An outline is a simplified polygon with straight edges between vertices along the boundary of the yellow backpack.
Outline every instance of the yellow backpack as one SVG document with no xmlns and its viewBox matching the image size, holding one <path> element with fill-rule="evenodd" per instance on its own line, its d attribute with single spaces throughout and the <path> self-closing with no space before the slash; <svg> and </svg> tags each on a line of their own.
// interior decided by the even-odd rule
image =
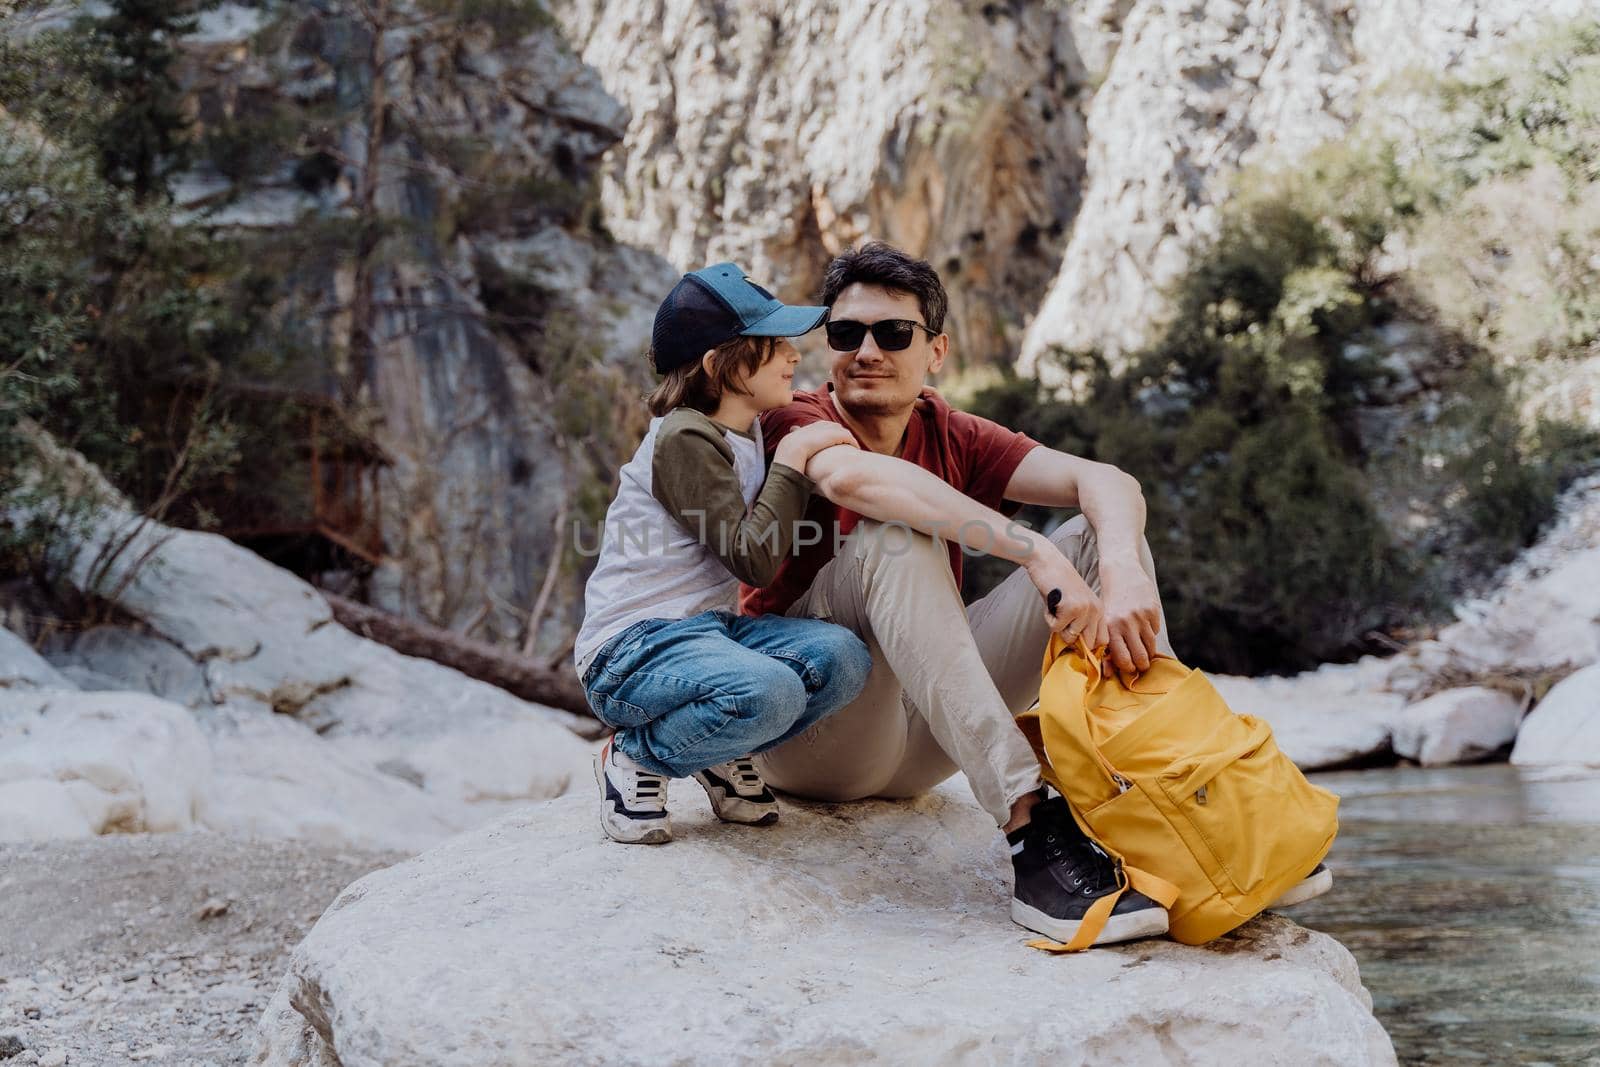
<svg viewBox="0 0 1600 1067">
<path fill-rule="evenodd" d="M 1066 797 L 1085 832 L 1123 862 L 1133 889 L 1144 880 L 1166 890 L 1170 936 L 1197 945 L 1224 934 L 1260 912 L 1312 871 L 1327 853 L 1337 830 L 1337 796 L 1311 784 L 1278 748 L 1265 721 L 1232 712 L 1205 676 L 1168 657 L 1159 657 L 1130 683 L 1101 670 L 1101 661 L 1080 639 L 1074 648 L 1054 633 L 1045 654 L 1039 705 L 1017 719 L 1039 756 L 1046 780 Z M 1098 929 L 1084 931 L 1068 946 L 1046 941 L 1030 943 L 1056 952 L 1091 945 Z"/>
</svg>

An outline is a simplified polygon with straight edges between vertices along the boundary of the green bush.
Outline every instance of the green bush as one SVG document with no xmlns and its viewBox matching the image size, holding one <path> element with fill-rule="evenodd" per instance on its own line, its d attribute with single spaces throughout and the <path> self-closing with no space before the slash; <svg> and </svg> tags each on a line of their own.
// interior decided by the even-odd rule
<svg viewBox="0 0 1600 1067">
<path fill-rule="evenodd" d="M 1522 431 L 1514 391 L 1488 355 L 1443 332 L 1431 332 L 1441 362 L 1464 362 L 1443 409 L 1421 432 L 1417 447 L 1440 450 L 1448 459 L 1431 475 L 1414 466 L 1404 477 L 1433 479 L 1445 491 L 1435 518 L 1453 537 L 1414 546 L 1379 515 L 1360 418 L 1379 399 L 1388 373 L 1377 361 L 1380 329 L 1397 313 L 1387 282 L 1374 279 L 1368 259 L 1382 240 L 1368 212 L 1366 236 L 1351 237 L 1278 188 L 1239 197 L 1225 213 L 1219 237 L 1194 263 L 1175 295 L 1175 324 L 1117 372 L 1096 354 L 1053 353 L 1056 380 L 1082 384 L 1074 400 L 1059 400 L 1037 382 L 1011 377 L 976 394 L 972 410 L 1025 431 L 1052 447 L 1114 464 L 1141 479 L 1148 505 L 1147 533 L 1159 565 L 1164 602 L 1176 647 L 1198 666 L 1238 673 L 1302 669 L 1365 650 L 1370 631 L 1420 622 L 1436 613 L 1457 586 L 1443 580 L 1462 571 L 1481 574 L 1529 541 L 1550 514 L 1556 490 L 1586 446 L 1578 436 L 1557 456 Z M 993 564 L 974 566 L 968 592 L 976 596 L 999 575 Z M 1036 524 L 1050 518 L 1034 508 Z"/>
<path fill-rule="evenodd" d="M 1521 386 L 1528 365 L 1594 355 L 1600 341 L 1600 121 L 1600 23 L 1549 30 L 1487 70 L 1460 79 L 1413 81 L 1438 121 L 1410 125 L 1403 143 L 1390 134 L 1378 107 L 1349 137 L 1308 154 L 1298 165 L 1242 173 L 1214 241 L 1197 255 L 1173 294 L 1173 325 L 1116 371 L 1095 353 L 1054 353 L 1054 380 L 1074 383 L 1068 400 L 1013 375 L 976 395 L 973 408 L 1063 450 L 1116 464 L 1142 480 L 1169 621 L 1177 649 L 1198 665 L 1235 672 L 1300 669 L 1370 649 L 1370 631 L 1421 625 L 1535 537 L 1552 513 L 1557 491 L 1600 454 L 1596 433 L 1543 416 Z M 1421 395 L 1389 392 L 1409 361 L 1426 366 Z M 993 563 L 975 561 L 967 591 L 974 596 L 999 576 Z M 1404 340 L 1391 343 L 1388 325 L 1405 323 Z"/>
</svg>

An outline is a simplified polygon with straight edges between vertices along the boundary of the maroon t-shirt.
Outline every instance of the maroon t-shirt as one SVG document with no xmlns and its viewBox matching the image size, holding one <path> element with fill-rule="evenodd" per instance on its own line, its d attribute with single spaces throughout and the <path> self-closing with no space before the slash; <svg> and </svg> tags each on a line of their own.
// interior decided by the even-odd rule
<svg viewBox="0 0 1600 1067">
<path fill-rule="evenodd" d="M 1003 493 L 1019 463 L 1039 442 L 987 419 L 952 408 L 934 388 L 924 387 L 914 405 L 899 458 L 921 467 L 982 504 L 1012 515 L 1017 506 L 1004 507 Z M 807 590 L 822 567 L 833 557 L 835 537 L 847 536 L 862 516 L 813 493 L 804 516 L 823 531 L 821 542 L 800 547 L 782 563 L 772 583 L 762 589 L 741 584 L 740 611 L 747 615 L 783 613 Z M 790 430 L 821 420 L 843 424 L 829 396 L 833 386 L 829 382 L 821 390 L 796 392 L 789 405 L 763 413 L 761 421 L 768 466 L 779 443 Z M 947 535 L 951 570 L 959 587 L 962 573 L 962 551 L 954 528 Z"/>
</svg>

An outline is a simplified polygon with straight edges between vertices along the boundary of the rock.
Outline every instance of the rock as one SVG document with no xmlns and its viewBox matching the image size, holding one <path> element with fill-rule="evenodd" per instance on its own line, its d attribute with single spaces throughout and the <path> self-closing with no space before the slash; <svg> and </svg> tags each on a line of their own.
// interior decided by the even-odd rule
<svg viewBox="0 0 1600 1067">
<path fill-rule="evenodd" d="M 19 1055 L 27 1048 L 17 1036 L 10 1034 L 0 1035 L 0 1060 L 10 1059 Z"/>
<path fill-rule="evenodd" d="M 11 688 L 44 689 L 72 689 L 76 687 L 18 635 L 0 627 L 0 690 Z"/>
<path fill-rule="evenodd" d="M 43 1054 L 38 1061 L 39 1067 L 65 1067 L 69 1061 L 67 1051 L 60 1049 L 54 1049 Z"/>
<path fill-rule="evenodd" d="M 1393 745 L 1396 755 L 1429 766 L 1475 762 L 1500 750 L 1516 739 L 1524 702 L 1502 691 L 1480 686 L 1473 686 L 1444 691 L 1405 708 L 1394 722 Z"/>
<path fill-rule="evenodd" d="M 1533 710 L 1523 724 L 1511 755 L 1512 763 L 1522 765 L 1578 764 L 1600 767 L 1600 663 L 1574 673 L 1556 685 Z"/>
<path fill-rule="evenodd" d="M 1114 360 L 1146 342 L 1167 319 L 1169 287 L 1187 270 L 1190 250 L 1216 232 L 1218 210 L 1239 167 L 1258 162 L 1282 163 L 1347 130 L 1365 107 L 1405 112 L 1407 94 L 1386 88 L 1385 81 L 1410 69 L 1443 74 L 1503 52 L 1510 38 L 1530 33 L 1529 9 L 1518 0 L 1467 0 L 1446 5 L 1411 0 L 1321 0 L 1291 5 L 1235 0 L 1134 0 L 1121 6 L 1117 42 L 1104 77 L 1086 107 L 1087 157 L 1085 189 L 1058 272 L 1028 329 L 1019 367 L 1028 372 L 1049 345 L 1100 349 Z M 1570 19 L 1600 11 L 1596 0 L 1557 0 L 1538 9 L 1543 19 Z"/>
<path fill-rule="evenodd" d="M 401 0 L 378 8 L 340 1 L 310 6 L 271 0 L 263 5 L 228 3 L 203 13 L 194 32 L 177 40 L 174 73 L 202 150 L 211 134 L 239 137 L 230 119 L 269 112 L 286 129 L 314 129 L 328 173 L 308 179 L 296 136 L 241 174 L 199 151 L 192 171 L 176 177 L 175 195 L 192 224 L 221 231 L 277 231 L 295 245 L 316 244 L 306 218 L 358 226 L 357 215 L 377 216 L 394 236 L 372 270 L 373 339 L 384 357 L 359 384 L 384 463 L 343 465 L 339 477 L 360 487 L 337 502 L 356 524 L 338 531 L 368 548 L 380 532 L 383 548 L 372 586 L 375 603 L 414 618 L 518 648 L 545 574 L 566 555 L 551 526 L 566 501 L 605 485 L 639 437 L 600 447 L 602 430 L 626 439 L 634 427 L 614 412 L 636 404 L 649 376 L 643 361 L 654 309 L 678 274 L 659 255 L 619 245 L 595 225 L 596 171 L 625 128 L 627 113 L 545 19 L 519 26 L 493 5 L 438 5 Z M 289 305 L 323 309 L 332 294 L 347 303 L 354 286 L 352 256 L 329 268 L 325 257 L 308 256 L 283 278 Z M 554 657 L 582 617 L 582 574 L 561 566 L 533 650 Z M 366 90 L 375 80 L 365 42 L 375 31 L 363 14 L 378 20 L 374 52 L 392 56 L 379 73 L 388 111 L 381 151 L 368 159 Z M 295 317 L 315 347 L 344 352 L 344 317 L 315 313 Z M 541 269 L 531 261 L 543 251 L 559 251 L 560 269 Z M 503 246 L 530 244 L 526 256 L 501 257 Z"/>
<path fill-rule="evenodd" d="M 209 897 L 202 904 L 196 915 L 197 920 L 204 921 L 217 918 L 227 914 L 232 902 L 218 897 Z"/>
<path fill-rule="evenodd" d="M 207 828 L 231 833 L 303 840 L 323 844 L 417 851 L 515 807 L 515 802 L 488 798 L 474 804 L 460 795 L 458 782 L 436 794 L 375 768 L 375 750 L 365 742 L 324 739 L 304 724 L 288 718 L 224 708 L 205 722 L 217 771 L 200 818 Z M 530 753 L 523 781 L 531 794 L 552 758 L 550 753 Z M 554 792 L 565 789 L 576 767 L 587 762 L 587 748 L 580 745 L 566 773 L 542 786 Z M 472 778 L 470 765 L 456 772 L 458 777 Z M 470 763 L 475 753 L 462 754 Z"/>
<path fill-rule="evenodd" d="M 203 668 L 179 647 L 159 637 L 118 626 L 104 625 L 91 628 L 51 651 L 52 662 L 75 679 L 81 688 L 108 688 L 143 691 L 190 708 L 208 707 L 211 703 Z M 110 684 L 87 684 L 102 679 Z"/>
<path fill-rule="evenodd" d="M 1427 692 L 1481 688 L 1473 683 L 1495 679 L 1532 682 L 1600 661 L 1600 476 L 1590 476 L 1571 485 L 1559 501 L 1557 518 L 1538 540 L 1500 573 L 1490 593 L 1455 606 L 1458 621 L 1391 658 L 1366 657 L 1352 665 L 1329 665 L 1291 677 L 1244 679 L 1223 676 L 1212 679 L 1234 709 L 1260 716 L 1272 724 L 1282 749 L 1306 770 L 1382 758 L 1391 749 L 1408 758 L 1445 762 L 1475 759 L 1505 744 L 1509 704 L 1489 697 L 1472 697 L 1471 708 L 1453 708 L 1452 701 L 1409 703 Z M 1538 762 L 1546 762 L 1561 744 L 1538 743 Z M 1534 747 L 1526 747 L 1523 758 L 1533 760 Z M 1453 734 L 1464 743 L 1460 748 L 1447 739 Z M 1522 723 L 1524 733 L 1533 721 L 1531 716 Z"/>
<path fill-rule="evenodd" d="M 66 785 L 53 779 L 25 778 L 17 781 L 0 782 L 0 842 L 63 839 L 94 836 L 95 831 L 82 809 L 74 800 L 72 792 Z"/>
<path fill-rule="evenodd" d="M 210 755 L 206 740 L 185 708 L 141 693 L 44 691 L 28 694 L 0 692 L 0 840 L 123 832 L 161 832 L 192 828 L 202 798 L 210 786 Z"/>
<path fill-rule="evenodd" d="M 116 589 L 116 606 L 148 629 L 148 634 L 110 633 L 88 642 L 84 660 L 176 693 L 201 683 L 209 709 L 202 719 L 218 772 L 202 821 L 213 828 L 297 834 L 393 847 L 419 847 L 502 811 L 504 802 L 555 796 L 587 765 L 589 745 L 574 734 L 575 716 L 521 699 L 435 663 L 403 655 L 344 629 L 314 587 L 223 537 L 146 522 L 98 578 L 102 589 Z M 86 592 L 99 546 L 140 522 L 128 506 L 81 457 L 41 440 L 39 462 L 70 471 L 103 505 L 91 524 L 62 538 L 56 548 L 63 579 Z M 399 758 L 421 775 L 422 790 L 373 768 Z M 138 667 L 144 652 L 158 661 L 150 672 Z M 174 705 L 146 696 L 136 708 Z M 134 699 L 124 692 L 102 702 L 105 706 Z M 491 806 L 475 811 L 468 806 L 481 800 Z"/>
<path fill-rule="evenodd" d="M 564 797 L 518 813 L 353 884 L 335 901 L 298 948 L 261 1023 L 260 1065 L 453 1064 L 734 1062 L 740 1049 L 759 1049 L 762 1060 L 810 1064 L 995 1062 L 1056 1063 L 1167 1062 L 1176 1048 L 1193 1060 L 1389 1065 L 1395 1058 L 1347 950 L 1276 915 L 1262 918 L 1206 948 L 1160 940 L 1058 958 L 1024 947 L 1029 935 L 1008 921 L 1010 868 L 993 824 L 955 782 L 919 800 L 834 806 L 788 802 L 780 825 L 759 831 L 717 823 L 700 794 L 684 788 L 672 799 L 678 839 L 663 848 L 619 848 L 599 833 L 591 796 Z M 1070 1006 L 1040 992 L 1071 990 Z"/>
<path fill-rule="evenodd" d="M 1104 54 L 1108 29 L 1082 5 L 925 3 L 875 4 L 860 0 L 798 0 L 778 5 L 580 1 L 552 7 L 570 40 L 629 112 L 625 136 L 604 162 L 602 200 L 608 228 L 628 243 L 658 250 L 680 270 L 732 258 L 788 300 L 813 301 L 828 259 L 867 236 L 887 239 L 936 264 L 951 290 L 952 367 L 1012 359 L 1024 324 L 1055 272 L 1080 201 L 1085 142 L 1083 107 L 1098 71 L 1083 58 Z"/>
</svg>

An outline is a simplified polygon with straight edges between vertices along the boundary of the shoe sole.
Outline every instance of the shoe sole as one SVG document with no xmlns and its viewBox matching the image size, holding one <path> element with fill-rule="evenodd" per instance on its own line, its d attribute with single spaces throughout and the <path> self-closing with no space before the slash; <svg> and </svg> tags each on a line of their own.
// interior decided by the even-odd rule
<svg viewBox="0 0 1600 1067">
<path fill-rule="evenodd" d="M 736 795 L 727 794 L 720 787 L 708 785 L 698 774 L 694 778 L 706 792 L 714 814 L 722 821 L 741 825 L 760 826 L 771 826 L 779 821 L 779 812 L 773 805 L 758 805 Z"/>
<path fill-rule="evenodd" d="M 600 823 L 603 831 L 607 837 L 616 842 L 628 844 L 661 844 L 670 842 L 672 838 L 670 826 L 654 826 L 637 834 L 620 827 L 614 827 L 605 810 L 605 782 L 602 758 L 603 751 L 595 755 L 592 762 L 597 786 L 600 790 L 602 798 L 602 810 L 600 816 Z"/>
<path fill-rule="evenodd" d="M 1092 944 L 1097 945 L 1115 943 L 1162 935 L 1168 931 L 1168 913 L 1164 908 L 1156 907 L 1110 916 L 1104 928 Z M 1056 919 L 1014 898 L 1011 903 L 1011 919 L 1018 925 L 1064 943 L 1071 941 L 1078 931 L 1080 921 Z"/>
<path fill-rule="evenodd" d="M 1269 906 L 1270 910 L 1289 907 L 1305 902 L 1321 895 L 1330 890 L 1333 882 L 1331 870 L 1324 869 L 1293 886 Z"/>
</svg>

